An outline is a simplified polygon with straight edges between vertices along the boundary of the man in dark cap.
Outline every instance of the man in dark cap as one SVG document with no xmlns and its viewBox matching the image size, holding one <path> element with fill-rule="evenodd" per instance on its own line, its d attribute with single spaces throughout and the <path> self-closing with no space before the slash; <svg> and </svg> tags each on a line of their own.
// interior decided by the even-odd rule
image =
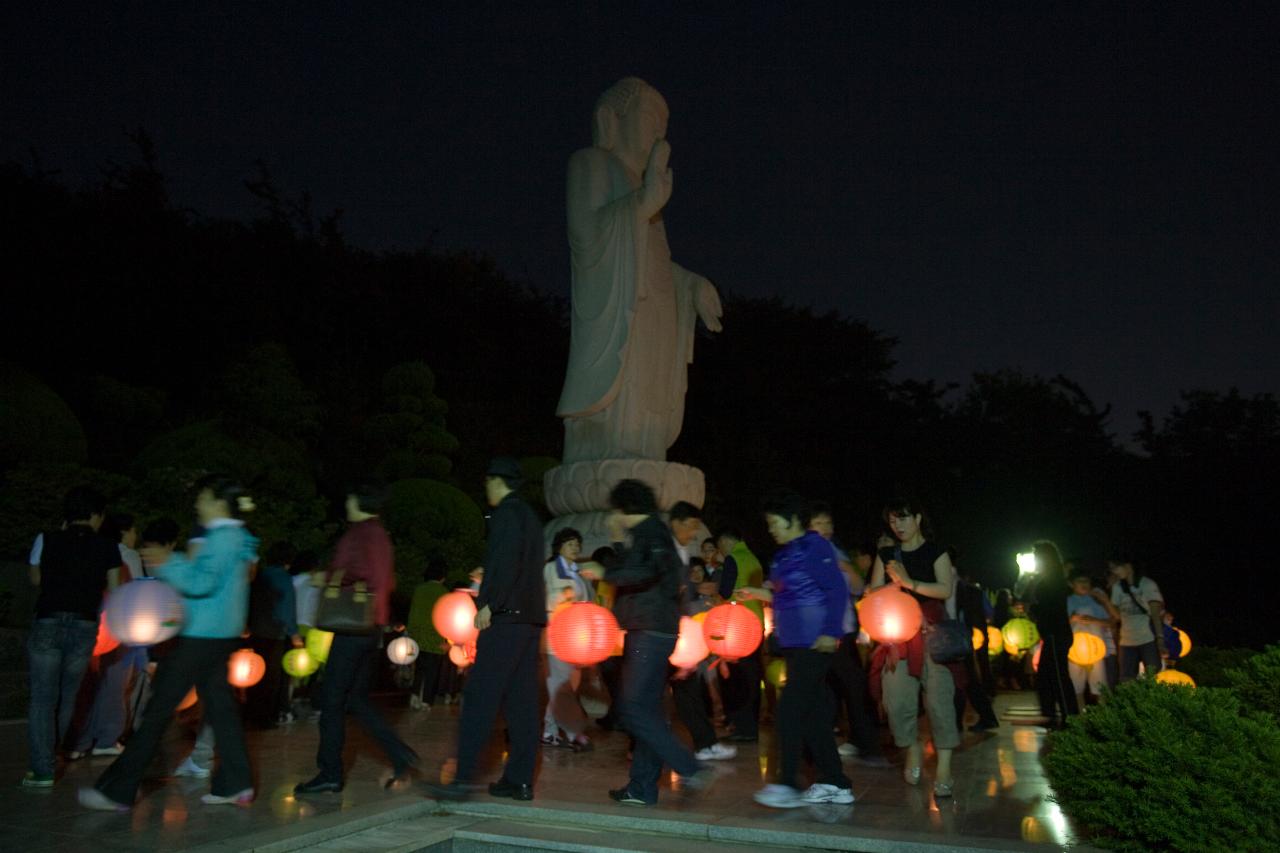
<svg viewBox="0 0 1280 853">
<path fill-rule="evenodd" d="M 515 493 L 524 480 L 517 460 L 499 456 L 490 462 L 485 479 L 486 498 L 493 511 L 490 517 L 483 578 L 476 602 L 478 636 L 475 662 L 466 681 L 458 740 L 456 778 L 448 785 L 427 785 L 429 792 L 438 799 L 464 799 L 473 791 L 476 766 L 501 707 L 508 729 L 509 757 L 501 779 L 489 785 L 490 795 L 531 801 L 533 775 L 540 734 L 538 686 L 540 635 L 546 621 L 545 594 L 542 573 L 545 549 L 541 524 L 532 509 Z"/>
</svg>

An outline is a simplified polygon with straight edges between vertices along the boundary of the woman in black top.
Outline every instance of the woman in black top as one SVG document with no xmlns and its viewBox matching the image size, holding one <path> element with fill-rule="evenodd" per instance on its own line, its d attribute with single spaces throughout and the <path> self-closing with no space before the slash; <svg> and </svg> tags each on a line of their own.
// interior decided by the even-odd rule
<svg viewBox="0 0 1280 853">
<path fill-rule="evenodd" d="M 919 784 L 923 751 L 917 720 L 920 693 L 923 689 L 938 762 L 933 791 L 937 798 L 952 796 L 951 756 L 960 739 L 954 712 L 955 680 L 948 666 L 932 662 L 924 646 L 922 631 L 906 642 L 878 648 L 871 669 L 879 673 L 885 707 L 896 746 L 908 750 L 903 778 L 911 785 Z M 954 594 L 955 571 L 945 550 L 924 538 L 925 516 L 914 501 L 899 500 L 887 505 L 882 516 L 899 543 L 879 550 L 869 585 L 873 590 L 892 582 L 921 602 L 925 625 L 946 619 L 945 601 Z"/>
<path fill-rule="evenodd" d="M 1042 540 L 1033 545 L 1037 579 L 1030 591 L 1031 613 L 1043 643 L 1036 683 L 1042 715 L 1049 718 L 1051 726 L 1055 724 L 1058 710 L 1062 713 L 1056 724 L 1064 724 L 1068 715 L 1079 711 L 1068 667 L 1068 653 L 1073 640 L 1073 634 L 1067 611 L 1067 598 L 1071 594 L 1059 549 L 1052 541 Z"/>
</svg>

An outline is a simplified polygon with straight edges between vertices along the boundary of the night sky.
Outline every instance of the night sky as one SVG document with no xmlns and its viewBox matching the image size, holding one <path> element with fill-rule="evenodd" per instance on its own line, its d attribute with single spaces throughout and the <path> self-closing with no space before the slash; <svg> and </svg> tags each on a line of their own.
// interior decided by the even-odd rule
<svg viewBox="0 0 1280 853">
<path fill-rule="evenodd" d="M 30 163 L 30 148 L 74 186 L 94 178 L 102 163 L 132 158 L 124 129 L 142 126 L 153 135 L 175 202 L 209 216 L 250 217 L 256 202 L 241 185 L 261 158 L 287 192 L 311 191 L 318 213 L 341 207 L 349 240 L 368 247 L 475 248 L 491 255 L 513 277 L 550 291 L 568 292 L 563 193 L 566 158 L 589 141 L 593 99 L 620 76 L 635 74 L 654 84 L 670 103 L 675 192 L 666 214 L 674 256 L 733 294 L 771 295 L 848 313 L 900 339 L 898 376 L 962 382 L 972 371 L 1008 367 L 1075 378 L 1101 404 L 1114 404 L 1113 429 L 1126 440 L 1140 408 L 1166 412 L 1182 388 L 1279 391 L 1280 131 L 1280 6 L 1227 4 L 1014 6 L 978 14 L 959 4 L 875 13 L 788 4 L 732 4 L 718 14 L 689 11 L 696 4 L 478 7 L 411 4 L 107 4 L 6 11 L 0 40 L 5 76 L 0 157 Z"/>
</svg>

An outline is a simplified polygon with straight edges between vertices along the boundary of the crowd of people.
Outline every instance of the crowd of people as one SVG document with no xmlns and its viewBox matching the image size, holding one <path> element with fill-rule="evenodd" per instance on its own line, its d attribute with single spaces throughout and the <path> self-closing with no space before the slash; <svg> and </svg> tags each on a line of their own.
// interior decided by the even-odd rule
<svg viewBox="0 0 1280 853">
<path fill-rule="evenodd" d="M 933 540 L 924 508 L 909 498 L 886 503 L 880 541 L 838 546 L 831 506 L 787 493 L 769 495 L 759 517 L 777 547 L 766 567 L 731 526 L 708 536 L 700 508 L 683 501 L 662 512 L 651 487 L 624 479 L 611 490 L 607 545 L 584 558 L 582 533 L 560 528 L 547 548 L 541 520 L 519 494 L 524 478 L 516 460 L 499 456 L 488 466 L 484 491 L 491 509 L 485 557 L 464 585 L 476 598 L 474 663 L 462 681 L 455 771 L 447 782 L 424 784 L 433 798 L 464 799 L 479 791 L 485 749 L 500 715 L 506 724 L 507 762 L 487 790 L 492 796 L 532 800 L 538 749 L 593 750 L 592 728 L 626 732 L 630 765 L 624 782 L 606 794 L 621 805 L 655 805 L 664 767 L 675 773 L 684 795 L 695 795 L 715 782 L 714 763 L 731 760 L 772 723 L 778 752 L 774 779 L 755 794 L 756 802 L 776 809 L 855 800 L 843 761 L 888 769 L 880 729 L 885 723 L 907 785 L 920 785 L 927 751 L 919 717 L 923 710 L 936 761 L 931 787 L 936 798 L 953 796 L 952 754 L 962 740 L 969 705 L 978 718 L 969 731 L 984 732 L 1000 725 L 991 702 L 998 684 L 1021 689 L 1034 680 L 1047 725 L 1059 725 L 1114 683 L 1158 670 L 1170 654 L 1161 590 L 1126 557 L 1115 557 L 1105 581 L 1074 571 L 1051 541 L 1034 544 L 1035 567 L 1013 588 L 990 595 L 956 566 L 956 553 Z M 213 778 L 204 803 L 248 805 L 256 797 L 243 724 L 267 727 L 294 721 L 296 680 L 280 664 L 311 625 L 335 629 L 322 675 L 309 686 L 319 729 L 316 776 L 295 786 L 297 796 L 342 791 L 347 715 L 361 724 L 392 765 L 387 787 L 400 786 L 420 770 L 421 760 L 384 717 L 368 695 L 388 632 L 404 632 L 419 644 L 408 701 L 414 710 L 457 699 L 460 678 L 431 614 L 448 590 L 443 560 L 430 559 L 403 620 L 393 615 L 394 547 L 379 517 L 386 491 L 374 486 L 354 486 L 345 497 L 346 529 L 326 562 L 277 542 L 261 554 L 243 519 L 255 508 L 249 493 L 230 477 L 212 476 L 195 485 L 196 525 L 181 550 L 179 524 L 162 518 L 139 532 L 129 515 L 107 515 L 101 495 L 82 487 L 66 495 L 63 526 L 38 536 L 31 555 L 31 579 L 40 589 L 30 639 L 29 787 L 52 786 L 60 748 L 68 761 L 101 754 L 116 758 L 78 798 L 87 808 L 127 811 L 176 711 L 194 688 L 202 720 L 195 747 L 173 775 Z M 126 646 L 94 656 L 104 597 L 121 585 L 149 574 L 180 594 L 186 615 L 177 638 L 152 648 Z M 694 616 L 733 601 L 770 629 L 760 647 L 731 661 L 711 658 L 684 668 L 670 663 L 685 616 Z M 591 671 L 559 658 L 544 642 L 544 628 L 561 607 L 586 600 L 609 607 L 626 635 L 621 648 Z M 914 598 L 924 618 L 915 636 L 874 644 L 858 624 L 858 600 L 889 585 Z M 227 679 L 227 663 L 246 638 L 267 664 L 243 711 Z M 988 631 L 1023 615 L 1034 620 L 1041 642 L 1036 669 L 1026 648 L 989 648 Z M 1067 657 L 1077 631 L 1100 637 L 1107 654 L 1085 666 Z M 608 713 L 593 722 L 582 700 L 585 687 L 598 683 L 607 695 Z M 673 728 L 666 711 L 668 695 L 681 729 Z"/>
</svg>

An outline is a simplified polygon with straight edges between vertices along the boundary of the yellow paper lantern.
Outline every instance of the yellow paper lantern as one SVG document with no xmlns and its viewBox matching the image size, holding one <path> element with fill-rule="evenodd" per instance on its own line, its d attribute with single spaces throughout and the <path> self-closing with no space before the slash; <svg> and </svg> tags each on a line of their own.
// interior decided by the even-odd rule
<svg viewBox="0 0 1280 853">
<path fill-rule="evenodd" d="M 1073 642 L 1068 653 L 1069 661 L 1080 666 L 1090 666 L 1100 661 L 1105 657 L 1106 649 L 1104 639 L 1094 634 L 1077 630 L 1073 635 Z"/>
<path fill-rule="evenodd" d="M 334 633 L 313 628 L 307 634 L 305 640 L 306 649 L 317 664 L 324 663 L 327 659 L 334 637 Z"/>
<path fill-rule="evenodd" d="M 233 686 L 243 688 L 251 687 L 259 682 L 265 673 L 266 667 L 264 659 L 250 648 L 242 648 L 232 654 L 228 660 L 228 680 Z"/>
<path fill-rule="evenodd" d="M 1185 657 L 1190 653 L 1192 646 L 1192 641 L 1188 634 L 1180 628 L 1175 628 L 1179 637 L 1181 646 L 1180 657 Z"/>
<path fill-rule="evenodd" d="M 398 665 L 407 665 L 413 662 L 419 656 L 419 647 L 416 641 L 406 636 L 401 636 L 391 641 L 387 647 L 387 655 L 392 663 Z"/>
<path fill-rule="evenodd" d="M 975 652 L 981 650 L 983 643 L 986 638 L 986 633 L 980 628 L 975 627 L 972 631 L 972 646 Z"/>
<path fill-rule="evenodd" d="M 786 661 L 781 658 L 775 658 L 769 662 L 766 668 L 765 673 L 766 680 L 772 685 L 777 688 L 781 688 L 785 687 L 786 681 Z"/>
<path fill-rule="evenodd" d="M 987 626 L 988 650 L 989 657 L 996 657 L 1001 653 L 1003 645 L 1003 635 L 1000 629 L 993 625 Z"/>
<path fill-rule="evenodd" d="M 285 653 L 282 660 L 282 666 L 285 672 L 293 677 L 304 678 L 316 672 L 320 664 L 306 648 L 295 648 Z"/>
<path fill-rule="evenodd" d="M 1173 669 L 1166 669 L 1156 675 L 1156 682 L 1173 686 L 1184 686 L 1193 688 L 1196 686 L 1194 681 L 1190 676 L 1183 672 Z"/>
<path fill-rule="evenodd" d="M 1038 630 L 1032 621 L 1023 617 L 1016 617 L 1005 624 L 1003 628 L 1003 637 L 1006 643 L 1020 650 L 1028 650 L 1034 647 L 1039 640 Z"/>
<path fill-rule="evenodd" d="M 706 618 L 709 611 L 704 610 L 695 614 L 691 618 L 700 624 L 704 623 Z"/>
</svg>

